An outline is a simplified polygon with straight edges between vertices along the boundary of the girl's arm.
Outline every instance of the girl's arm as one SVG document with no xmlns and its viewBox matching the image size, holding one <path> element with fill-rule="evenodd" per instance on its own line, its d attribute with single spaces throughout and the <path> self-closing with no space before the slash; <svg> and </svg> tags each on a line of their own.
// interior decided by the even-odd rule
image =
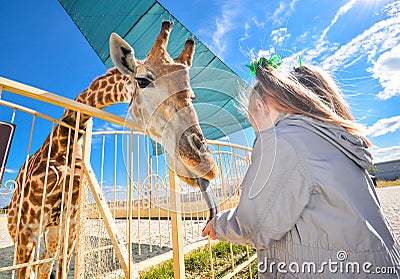
<svg viewBox="0 0 400 279">
<path fill-rule="evenodd" d="M 263 132 L 257 140 L 252 153 L 252 162 L 243 181 L 240 201 L 237 207 L 219 213 L 213 220 L 215 235 L 219 239 L 241 244 L 253 244 L 258 250 L 267 247 L 272 240 L 279 240 L 295 225 L 303 210 L 309 201 L 311 193 L 311 183 L 304 171 L 301 161 L 290 143 L 283 137 L 276 136 L 269 132 Z"/>
</svg>

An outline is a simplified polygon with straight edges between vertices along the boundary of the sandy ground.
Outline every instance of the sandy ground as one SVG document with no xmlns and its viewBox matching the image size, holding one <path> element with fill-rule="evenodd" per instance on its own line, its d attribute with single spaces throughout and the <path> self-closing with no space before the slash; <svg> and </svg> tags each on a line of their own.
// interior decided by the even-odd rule
<svg viewBox="0 0 400 279">
<path fill-rule="evenodd" d="M 6 215 L 0 215 L 0 248 L 4 248 L 13 245 L 13 243 L 8 233 L 7 222 L 7 220 Z M 0 256 L 1 258 L 1 254 Z"/>
<path fill-rule="evenodd" d="M 171 244 L 169 237 L 169 232 L 171 232 L 170 223 L 166 220 L 141 220 L 139 223 L 136 219 L 132 225 L 132 231 L 133 235 L 132 242 L 138 243 L 137 239 L 141 238 L 140 244 L 141 248 L 138 247 L 134 250 L 140 249 L 142 255 L 136 258 L 136 262 L 154 255 L 166 252 L 170 250 Z M 377 191 L 383 210 L 389 220 L 394 231 L 400 240 L 400 187 L 388 187 L 386 188 L 378 188 Z M 5 215 L 0 215 L 0 267 L 8 266 L 7 262 L 12 262 L 13 252 L 12 242 L 9 236 L 7 226 L 7 220 Z M 197 221 L 187 219 L 184 223 L 184 243 L 188 244 L 200 239 L 201 228 L 204 227 L 204 222 L 197 223 Z M 89 224 L 88 235 L 95 236 L 99 231 L 103 231 L 102 235 L 106 235 L 104 226 L 94 221 Z M 117 220 L 117 225 L 120 231 L 126 231 L 126 222 L 123 220 Z M 143 239 L 147 235 L 153 235 L 152 239 Z M 145 253 L 151 251 L 150 246 L 157 250 L 150 253 Z M 126 238 L 123 233 L 122 238 Z M 163 248 L 156 248 L 161 246 Z"/>
<path fill-rule="evenodd" d="M 400 240 L 400 186 L 395 187 L 377 188 L 377 193 L 381 203 L 382 208 L 388 219 L 398 239 Z"/>
<path fill-rule="evenodd" d="M 144 260 L 167 253 L 171 250 L 171 222 L 167 220 L 155 220 L 143 219 L 133 221 L 131 226 L 132 258 L 135 264 L 145 264 Z M 107 230 L 102 220 L 92 219 L 87 222 L 85 230 L 86 240 L 85 252 L 88 254 L 85 257 L 85 270 L 89 278 L 93 277 L 96 274 L 104 274 L 121 268 L 112 248 L 111 242 L 108 238 Z M 10 266 L 13 264 L 14 247 L 8 233 L 6 216 L 2 215 L 0 218 L 0 268 Z M 183 220 L 183 241 L 185 245 L 195 243 L 201 239 L 200 234 L 206 223 L 205 221 L 189 220 Z M 127 241 L 127 222 L 124 220 L 116 220 L 116 225 L 123 241 Z M 11 271 L 0 272 L 0 279 L 11 278 Z M 73 278 L 74 258 L 72 258 L 71 266 L 68 278 Z M 101 247 L 110 247 L 98 252 L 90 252 L 100 246 Z M 43 251 L 43 242 L 41 245 L 41 251 Z"/>
</svg>

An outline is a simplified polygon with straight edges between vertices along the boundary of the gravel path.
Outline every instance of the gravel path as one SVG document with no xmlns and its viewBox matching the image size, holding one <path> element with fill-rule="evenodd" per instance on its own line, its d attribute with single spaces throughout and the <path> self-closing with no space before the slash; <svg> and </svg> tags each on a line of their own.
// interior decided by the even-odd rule
<svg viewBox="0 0 400 279">
<path fill-rule="evenodd" d="M 387 217 L 390 222 L 393 229 L 399 240 L 400 240 L 400 186 L 395 187 L 377 188 L 377 193 L 381 203 L 382 208 Z"/>
</svg>

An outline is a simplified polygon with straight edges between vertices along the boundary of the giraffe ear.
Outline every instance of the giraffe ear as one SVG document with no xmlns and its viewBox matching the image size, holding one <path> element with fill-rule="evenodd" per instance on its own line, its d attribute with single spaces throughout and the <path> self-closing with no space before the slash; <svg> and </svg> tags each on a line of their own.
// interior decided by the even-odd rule
<svg viewBox="0 0 400 279">
<path fill-rule="evenodd" d="M 112 33 L 110 37 L 110 55 L 112 60 L 114 64 L 120 72 L 126 75 L 134 75 L 136 72 L 137 64 L 136 60 L 134 56 L 134 51 L 132 47 L 116 33 Z"/>
</svg>

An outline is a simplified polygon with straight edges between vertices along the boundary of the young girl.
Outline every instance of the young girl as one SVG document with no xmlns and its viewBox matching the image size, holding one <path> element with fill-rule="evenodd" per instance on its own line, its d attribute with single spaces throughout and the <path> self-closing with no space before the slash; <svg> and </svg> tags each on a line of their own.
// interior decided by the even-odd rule
<svg viewBox="0 0 400 279">
<path fill-rule="evenodd" d="M 340 107 L 345 106 L 341 98 L 335 98 L 334 104 L 318 96 L 329 95 L 328 88 L 318 87 L 324 92 L 317 92 L 306 88 L 293 76 L 286 76 L 267 65 L 260 65 L 256 71 L 257 81 L 250 94 L 248 108 L 250 121 L 256 133 L 256 138 L 252 154 L 252 162 L 242 183 L 242 194 L 237 207 L 219 213 L 204 229 L 203 235 L 240 244 L 251 244 L 257 249 L 259 278 L 399 278 L 400 246 L 383 214 L 367 171 L 371 166 L 372 159 L 368 149 L 369 141 L 363 134 L 349 113 L 336 111 Z"/>
</svg>

